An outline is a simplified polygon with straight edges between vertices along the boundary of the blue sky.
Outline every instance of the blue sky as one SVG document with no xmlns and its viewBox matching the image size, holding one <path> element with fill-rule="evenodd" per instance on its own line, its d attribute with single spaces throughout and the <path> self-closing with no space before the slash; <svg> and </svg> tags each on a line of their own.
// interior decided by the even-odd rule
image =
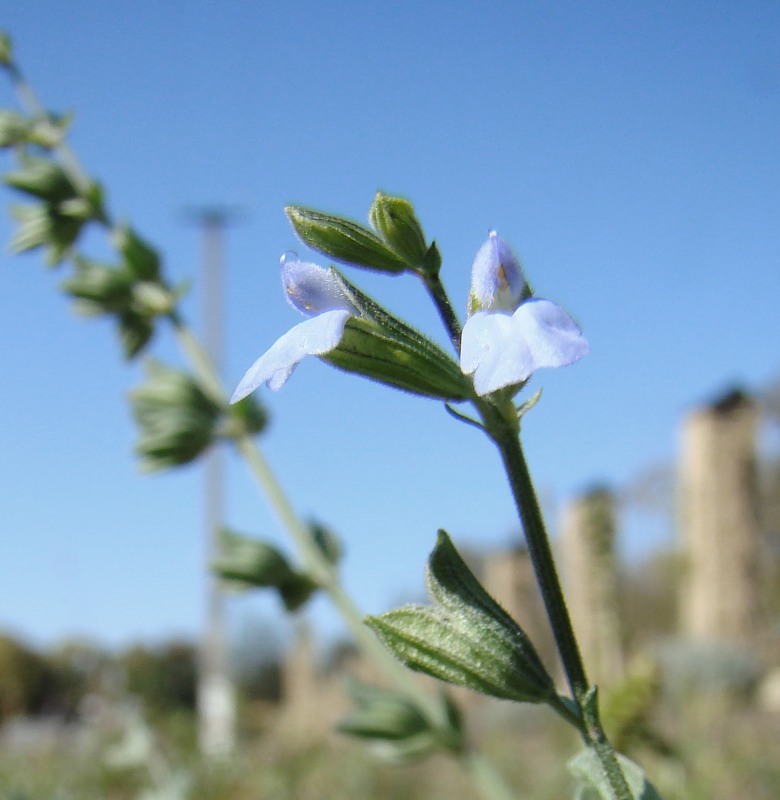
<svg viewBox="0 0 780 800">
<path fill-rule="evenodd" d="M 298 320 L 278 289 L 278 255 L 298 246 L 281 210 L 290 201 L 364 219 L 376 189 L 409 197 L 444 256 L 444 279 L 456 304 L 465 307 L 471 261 L 490 227 L 498 230 L 516 249 L 538 294 L 556 301 L 581 321 L 593 353 L 574 367 L 534 376 L 545 396 L 524 424 L 527 455 L 552 521 L 563 502 L 595 481 L 625 487 L 649 465 L 674 462 L 680 417 L 692 406 L 735 381 L 760 389 L 780 373 L 780 228 L 780 54 L 780 7 L 775 3 L 354 3 L 60 2 L 34 0 L 5 9 L 4 19 L 26 72 L 50 108 L 76 111 L 72 142 L 90 172 L 106 183 L 111 208 L 159 246 L 175 280 L 198 279 L 199 239 L 178 215 L 183 206 L 209 202 L 238 205 L 246 214 L 228 235 L 226 381 L 232 385 L 273 340 Z M 0 624 L 44 644 L 78 632 L 110 644 L 197 631 L 202 614 L 203 552 L 200 469 L 153 477 L 139 476 L 131 455 L 134 432 L 126 404 L 127 391 L 140 380 L 140 367 L 123 365 L 109 324 L 75 318 L 38 256 L 12 257 L 0 256 L 0 324 L 4 375 L 0 510 Z M 498 460 L 486 439 L 450 419 L 440 406 L 339 373 L 317 362 L 305 363 L 279 394 L 262 393 L 273 423 L 262 444 L 302 515 L 315 515 L 342 533 L 346 546 L 345 581 L 367 611 L 376 612 L 420 592 L 423 564 L 440 526 L 463 542 L 493 546 L 510 541 L 518 529 Z M 446 342 L 420 288 L 411 278 L 381 278 L 354 271 L 351 278 L 414 324 Z M 230 461 L 227 522 L 281 542 L 283 535 L 239 462 Z M 624 550 L 637 555 L 662 544 L 663 524 L 638 524 L 625 530 Z M 277 613 L 274 603 L 234 602 L 230 613 Z M 316 603 L 312 618 L 328 632 L 338 627 L 323 603 Z M 171 340 L 162 338 L 153 353 L 171 362 L 178 358 Z M 186 307 L 193 322 L 200 314 L 197 282 Z M 11 89 L 0 85 L 0 104 L 13 105 Z M 0 235 L 7 242 L 12 226 L 3 213 Z"/>
</svg>

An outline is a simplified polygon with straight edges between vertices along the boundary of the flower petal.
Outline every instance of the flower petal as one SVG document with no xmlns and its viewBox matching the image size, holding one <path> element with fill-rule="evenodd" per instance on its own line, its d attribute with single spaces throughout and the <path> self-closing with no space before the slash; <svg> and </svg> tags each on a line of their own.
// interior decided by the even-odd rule
<svg viewBox="0 0 780 800">
<path fill-rule="evenodd" d="M 297 260 L 297 258 L 289 259 L 285 256 L 282 260 L 281 276 L 286 298 L 291 305 L 303 313 L 309 316 L 336 309 L 347 310 L 355 315 L 356 309 L 348 298 L 332 270 L 323 268 L 316 264 Z"/>
<path fill-rule="evenodd" d="M 549 300 L 534 299 L 521 304 L 514 314 L 479 312 L 473 314 L 465 324 L 462 337 L 461 368 L 465 374 L 472 374 L 475 390 L 480 395 L 488 394 L 504 387 L 520 383 L 528 379 L 535 370 L 544 367 L 558 367 L 572 364 L 588 353 L 589 347 L 578 326 L 564 310 Z"/>
<path fill-rule="evenodd" d="M 247 396 L 261 384 L 266 383 L 271 390 L 275 391 L 282 387 L 302 359 L 308 355 L 323 355 L 334 349 L 341 341 L 346 323 L 351 315 L 348 310 L 337 309 L 317 315 L 298 324 L 281 337 L 250 367 L 234 392 L 230 402 L 235 403 Z"/>
<path fill-rule="evenodd" d="M 589 345 L 576 322 L 560 307 L 551 301 L 540 299 L 532 299 L 520 305 L 513 317 L 516 332 L 523 337 L 531 353 L 534 364 L 533 369 L 562 367 L 574 363 L 589 353 Z"/>
<path fill-rule="evenodd" d="M 513 319 L 509 314 L 499 313 L 477 312 L 469 318 L 463 328 L 461 347 L 461 369 L 466 374 L 473 374 L 474 388 L 479 395 L 488 394 L 506 386 L 526 380 L 533 370 L 533 360 L 530 350 L 523 339 L 517 337 Z"/>
<path fill-rule="evenodd" d="M 495 231 L 491 231 L 487 240 L 481 247 L 474 260 L 472 267 L 472 279 L 470 299 L 473 310 L 498 311 L 513 312 L 518 306 L 527 286 L 519 260 L 510 247 Z"/>
</svg>

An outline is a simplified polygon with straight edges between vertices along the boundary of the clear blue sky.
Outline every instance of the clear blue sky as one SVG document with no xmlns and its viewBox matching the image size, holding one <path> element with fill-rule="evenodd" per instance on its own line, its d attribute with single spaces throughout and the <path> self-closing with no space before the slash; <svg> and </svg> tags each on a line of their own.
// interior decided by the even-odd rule
<svg viewBox="0 0 780 800">
<path fill-rule="evenodd" d="M 227 381 L 232 385 L 275 338 L 298 320 L 278 289 L 279 254 L 297 244 L 281 210 L 291 201 L 364 219 L 376 189 L 409 197 L 444 256 L 444 278 L 456 302 L 465 307 L 471 260 L 491 227 L 513 243 L 538 294 L 556 301 L 581 321 L 593 353 L 572 368 L 536 374 L 545 396 L 524 425 L 527 452 L 541 492 L 552 510 L 595 480 L 626 487 L 648 465 L 673 462 L 681 414 L 734 380 L 760 388 L 780 372 L 780 54 L 780 6 L 775 2 L 595 3 L 431 3 L 68 2 L 31 0 L 6 7 L 2 22 L 14 37 L 19 59 L 47 105 L 76 112 L 72 142 L 91 173 L 107 185 L 111 208 L 159 246 L 175 279 L 198 278 L 198 237 L 176 214 L 185 204 L 226 203 L 243 206 L 246 218 L 229 233 Z M 140 371 L 122 364 L 109 323 L 75 319 L 38 256 L 15 258 L 0 258 L 0 328 L 4 390 L 0 396 L 0 565 L 0 624 L 45 644 L 78 632 L 111 644 L 197 631 L 202 613 L 201 473 L 196 468 L 161 477 L 140 477 L 130 456 L 134 435 L 125 400 Z M 315 515 L 338 530 L 346 542 L 345 580 L 368 611 L 377 612 L 420 591 L 423 563 L 441 526 L 459 541 L 490 546 L 509 541 L 518 528 L 498 461 L 487 440 L 449 418 L 439 404 L 392 392 L 309 361 L 278 394 L 261 393 L 274 418 L 263 444 L 302 515 Z M 404 317 L 443 340 L 435 317 L 413 279 L 377 279 L 355 272 L 351 277 Z M 230 463 L 229 524 L 281 541 L 282 534 L 240 464 Z M 640 553 L 658 545 L 652 525 L 627 530 L 626 551 Z M 337 627 L 321 602 L 313 617 L 329 631 Z M 160 340 L 155 355 L 175 359 L 170 340 Z M 197 287 L 187 305 L 192 320 L 200 316 Z M 13 104 L 10 88 L 0 85 L 0 104 Z M 0 235 L 7 242 L 12 226 L 3 213 Z"/>
</svg>

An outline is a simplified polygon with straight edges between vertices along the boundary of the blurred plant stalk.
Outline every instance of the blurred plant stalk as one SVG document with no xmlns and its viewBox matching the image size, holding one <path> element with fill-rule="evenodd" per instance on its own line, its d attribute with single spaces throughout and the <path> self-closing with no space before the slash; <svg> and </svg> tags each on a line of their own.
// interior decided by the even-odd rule
<svg viewBox="0 0 780 800">
<path fill-rule="evenodd" d="M 92 313 L 117 313 L 127 358 L 134 358 L 149 343 L 158 319 L 171 323 L 177 342 L 190 365 L 199 394 L 227 421 L 223 437 L 231 440 L 248 465 L 266 499 L 297 548 L 305 573 L 329 598 L 340 613 L 356 642 L 393 685 L 419 708 L 433 730 L 441 730 L 444 742 L 450 725 L 445 705 L 426 691 L 382 645 L 363 623 L 364 616 L 344 589 L 333 563 L 314 542 L 309 529 L 300 519 L 258 445 L 254 435 L 262 425 L 252 423 L 252 413 L 231 408 L 212 357 L 186 324 L 177 306 L 182 291 L 169 289 L 154 265 L 149 276 L 151 285 L 142 287 L 143 315 L 137 316 L 138 291 L 129 301 L 123 294 L 121 310 L 108 306 L 104 290 L 97 303 L 91 294 Z M 66 259 L 81 264 L 76 246 L 81 229 L 88 222 L 103 227 L 113 248 L 123 242 L 122 256 L 146 267 L 148 253 L 137 253 L 144 243 L 130 236 L 130 230 L 114 222 L 103 203 L 102 189 L 89 178 L 65 138 L 68 121 L 57 120 L 42 105 L 14 59 L 9 36 L 0 33 L 0 66 L 9 75 L 28 118 L 7 111 L 4 146 L 23 149 L 32 142 L 57 158 L 47 161 L 63 174 L 69 184 L 68 205 L 46 206 L 46 211 L 57 222 L 71 214 L 78 223 L 65 229 L 35 228 L 35 236 L 16 246 L 19 251 L 43 246 L 54 267 Z M 473 746 L 464 743 L 446 748 L 486 800 L 510 800 L 517 797 L 494 766 Z M 184 458 L 172 452 L 145 465 L 148 470 L 174 466 L 200 456 L 205 446 Z M 94 279 L 114 278 L 89 263 L 90 293 L 95 291 Z M 34 130 L 46 131 L 42 141 L 31 140 Z M 83 297 L 86 292 L 83 279 L 76 297 Z"/>
</svg>

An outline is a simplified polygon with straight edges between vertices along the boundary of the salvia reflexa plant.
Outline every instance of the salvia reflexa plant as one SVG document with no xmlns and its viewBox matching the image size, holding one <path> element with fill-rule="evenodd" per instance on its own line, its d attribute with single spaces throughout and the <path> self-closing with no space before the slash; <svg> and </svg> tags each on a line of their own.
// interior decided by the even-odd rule
<svg viewBox="0 0 780 800">
<path fill-rule="evenodd" d="M 300 608 L 317 592 L 324 592 L 342 615 L 360 648 L 377 664 L 394 688 L 382 688 L 351 682 L 349 690 L 356 707 L 338 726 L 342 732 L 368 740 L 393 759 L 409 759 L 438 751 L 449 754 L 472 779 L 483 798 L 508 800 L 516 795 L 467 738 L 458 707 L 446 691 L 431 695 L 402 666 L 506 701 L 547 705 L 579 733 L 585 749 L 567 765 L 579 782 L 575 796 L 581 800 L 652 800 L 659 797 L 638 766 L 614 751 L 601 725 L 597 689 L 589 683 L 558 579 L 550 545 L 520 441 L 520 422 L 540 395 L 518 400 L 535 370 L 571 365 L 588 353 L 588 344 L 576 322 L 554 302 L 535 296 L 511 247 L 493 231 L 475 255 L 465 324 L 461 324 L 440 277 L 442 258 L 435 242 L 428 242 L 410 202 L 378 193 L 370 209 L 367 224 L 293 205 L 285 210 L 296 234 L 307 246 L 342 265 L 420 280 L 439 314 L 453 349 L 450 354 L 365 294 L 334 266 L 323 267 L 289 252 L 282 258 L 281 277 L 286 300 L 306 317 L 271 345 L 246 372 L 229 400 L 209 358 L 185 322 L 179 304 L 184 289 L 169 284 L 159 253 L 129 226 L 113 221 L 101 185 L 87 176 L 65 140 L 71 120 L 46 111 L 22 75 L 8 37 L 0 33 L 0 64 L 16 87 L 23 111 L 0 109 L 0 147 L 15 153 L 17 166 L 3 176 L 4 183 L 27 199 L 11 211 L 18 224 L 11 245 L 17 251 L 39 250 L 51 267 L 71 266 L 62 287 L 80 313 L 114 318 L 125 358 L 131 359 L 149 351 L 154 337 L 167 324 L 173 331 L 190 369 L 148 361 L 146 383 L 131 393 L 131 407 L 141 432 L 136 451 L 145 470 L 170 469 L 195 461 L 217 441 L 230 441 L 245 460 L 296 547 L 297 558 L 256 537 L 225 529 L 213 569 L 231 585 L 274 590 L 288 611 Z M 514 498 L 569 689 L 560 693 L 527 634 L 483 588 L 445 532 L 440 530 L 425 572 L 431 605 L 408 605 L 365 619 L 341 586 L 338 569 L 342 549 L 335 535 L 319 524 L 301 522 L 256 442 L 267 416 L 251 395 L 261 384 L 278 391 L 307 356 L 317 357 L 338 368 L 440 402 L 453 417 L 478 427 L 497 448 Z M 102 228 L 116 257 L 108 264 L 83 253 L 83 232 Z"/>
</svg>

